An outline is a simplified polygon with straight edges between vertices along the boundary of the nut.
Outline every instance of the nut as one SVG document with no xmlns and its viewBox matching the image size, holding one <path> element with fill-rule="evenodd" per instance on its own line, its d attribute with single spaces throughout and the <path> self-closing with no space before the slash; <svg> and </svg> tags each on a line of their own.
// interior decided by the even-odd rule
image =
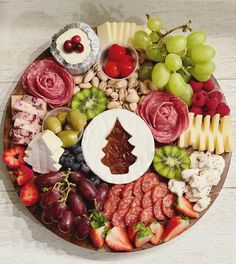
<svg viewBox="0 0 236 264">
<path fill-rule="evenodd" d="M 117 81 L 115 80 L 109 80 L 107 84 L 107 87 L 112 88 L 113 88 L 115 84 Z"/>
<path fill-rule="evenodd" d="M 114 92 L 113 91 L 110 95 L 110 96 L 113 100 L 117 100 L 119 96 L 118 97 L 118 93 Z"/>
<path fill-rule="evenodd" d="M 96 73 L 99 69 L 99 67 L 97 63 L 93 66 L 93 69 Z"/>
<path fill-rule="evenodd" d="M 91 68 L 85 75 L 83 82 L 86 83 L 90 82 L 93 78 L 95 75 L 95 73 Z"/>
<path fill-rule="evenodd" d="M 92 82 L 92 86 L 97 87 L 99 87 L 99 81 L 98 77 L 94 76 L 92 79 L 91 84 Z"/>
<path fill-rule="evenodd" d="M 135 78 L 131 78 L 130 80 L 129 78 L 128 84 L 128 88 L 133 88 L 138 86 L 138 80 Z"/>
<path fill-rule="evenodd" d="M 79 86 L 81 89 L 87 89 L 92 87 L 93 86 L 89 83 L 80 83 Z"/>
<path fill-rule="evenodd" d="M 123 88 L 122 87 L 119 91 L 119 99 L 120 101 L 124 101 L 127 95 L 127 90 Z"/>
<path fill-rule="evenodd" d="M 99 88 L 105 91 L 107 86 L 107 82 L 106 81 L 102 81 L 102 83 L 101 81 L 98 87 Z"/>
<path fill-rule="evenodd" d="M 133 78 L 136 79 L 138 79 L 138 72 L 135 72 L 131 74 L 128 78 L 129 80 Z"/>
<path fill-rule="evenodd" d="M 135 103 L 139 102 L 140 99 L 138 95 L 136 94 L 138 93 L 129 93 L 127 97 L 126 96 L 126 101 L 130 103 Z"/>
<path fill-rule="evenodd" d="M 139 89 L 141 93 L 142 94 L 146 95 L 147 94 L 150 92 L 148 87 L 147 84 L 148 83 L 142 82 L 140 80 L 139 85 Z"/>
<path fill-rule="evenodd" d="M 107 81 L 108 79 L 105 74 L 101 71 L 98 71 L 97 73 L 97 77 L 102 81 Z"/>
<path fill-rule="evenodd" d="M 130 103 L 129 106 L 130 110 L 134 112 L 137 110 L 138 105 L 135 101 L 134 103 Z"/>
<path fill-rule="evenodd" d="M 150 79 L 148 83 L 149 89 L 153 91 L 158 89 L 153 83 Z"/>
<path fill-rule="evenodd" d="M 128 84 L 128 81 L 124 79 L 124 80 L 115 81 L 117 82 L 114 84 L 114 88 L 117 89 L 126 88 Z"/>
<path fill-rule="evenodd" d="M 110 101 L 109 103 L 108 101 L 107 108 L 110 109 L 121 109 L 122 108 L 121 104 L 117 101 Z"/>
<path fill-rule="evenodd" d="M 73 93 L 74 95 L 78 92 L 80 91 L 80 87 L 79 86 L 75 86 Z"/>
<path fill-rule="evenodd" d="M 110 96 L 110 94 L 114 91 L 110 88 L 109 88 L 105 90 L 105 94 L 106 96 Z"/>
<path fill-rule="evenodd" d="M 137 91 L 135 89 L 131 88 L 128 89 L 128 94 L 133 94 L 133 93 L 137 94 Z"/>
<path fill-rule="evenodd" d="M 83 82 L 84 75 L 83 77 L 83 75 L 79 75 L 74 77 L 75 84 L 79 84 Z"/>
</svg>

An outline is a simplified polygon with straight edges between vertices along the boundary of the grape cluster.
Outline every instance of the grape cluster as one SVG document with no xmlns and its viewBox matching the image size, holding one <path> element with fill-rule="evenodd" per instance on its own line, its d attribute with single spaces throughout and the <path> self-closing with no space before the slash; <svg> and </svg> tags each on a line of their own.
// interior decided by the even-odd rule
<svg viewBox="0 0 236 264">
<path fill-rule="evenodd" d="M 80 146 L 80 142 L 77 143 L 77 144 L 70 148 L 65 149 L 65 150 L 61 157 L 60 158 L 59 162 L 62 166 L 63 168 L 67 169 L 71 169 L 72 171 L 76 171 L 80 170 L 84 172 L 84 173 L 88 173 L 90 170 L 85 161 L 84 158 L 81 145 Z"/>
<path fill-rule="evenodd" d="M 150 76 L 154 85 L 158 88 L 164 88 L 168 91 L 179 97 L 190 106 L 192 103 L 193 92 L 191 87 L 188 83 L 192 75 L 197 80 L 203 82 L 208 81 L 215 69 L 215 65 L 212 61 L 215 55 L 215 51 L 213 47 L 204 44 L 207 37 L 205 33 L 200 31 L 190 33 L 187 37 L 183 34 L 179 35 L 170 35 L 174 31 L 180 29 L 185 33 L 187 30 L 192 31 L 191 25 L 191 21 L 188 23 L 175 28 L 164 33 L 163 24 L 161 20 L 155 17 L 148 16 L 147 28 L 152 32 L 149 34 L 142 30 L 135 32 L 135 46 L 144 50 L 149 61 L 144 63 L 140 69 L 139 74 L 140 79 L 143 80 Z M 150 61 L 156 64 L 150 67 Z"/>
<path fill-rule="evenodd" d="M 42 210 L 41 219 L 46 224 L 50 224 L 54 222 L 58 222 L 58 227 L 60 231 L 66 233 L 71 232 L 75 238 L 82 240 L 86 238 L 90 231 L 89 209 L 98 209 L 102 210 L 104 204 L 108 196 L 109 190 L 108 184 L 102 182 L 95 186 L 93 182 L 87 178 L 86 178 L 84 174 L 80 172 L 73 172 L 69 171 L 67 172 L 60 172 L 43 174 L 38 176 L 36 181 L 38 186 L 43 192 L 41 196 L 40 203 Z M 87 205 L 93 203 L 93 208 L 88 208 Z"/>
</svg>

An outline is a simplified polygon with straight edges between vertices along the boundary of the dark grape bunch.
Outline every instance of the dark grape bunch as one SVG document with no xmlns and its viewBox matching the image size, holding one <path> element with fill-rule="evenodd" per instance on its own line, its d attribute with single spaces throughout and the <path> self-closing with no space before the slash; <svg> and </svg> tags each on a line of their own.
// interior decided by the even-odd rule
<svg viewBox="0 0 236 264">
<path fill-rule="evenodd" d="M 43 174 L 38 176 L 36 182 L 38 186 L 43 192 L 41 196 L 40 204 L 43 210 L 41 216 L 42 221 L 46 224 L 50 224 L 56 221 L 60 231 L 66 233 L 71 232 L 75 238 L 82 240 L 86 238 L 90 231 L 90 219 L 89 221 L 90 210 L 98 209 L 102 210 L 109 193 L 109 186 L 105 183 L 97 180 L 95 175 L 91 176 L 96 185 L 81 172 L 74 172 L 68 171 L 66 172 L 54 172 Z M 91 204 L 93 205 L 91 209 Z"/>
<path fill-rule="evenodd" d="M 76 171 L 80 170 L 84 172 L 84 173 L 88 173 L 90 170 L 86 163 L 85 162 L 82 150 L 80 143 L 77 143 L 77 144 L 70 148 L 65 149 L 65 150 L 60 159 L 59 163 L 66 169 L 71 169 L 72 171 Z"/>
</svg>

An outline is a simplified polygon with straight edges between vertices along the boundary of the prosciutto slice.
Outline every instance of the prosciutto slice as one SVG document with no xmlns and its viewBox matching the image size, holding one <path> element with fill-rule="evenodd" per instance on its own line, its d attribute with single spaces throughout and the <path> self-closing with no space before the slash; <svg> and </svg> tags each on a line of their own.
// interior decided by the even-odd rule
<svg viewBox="0 0 236 264">
<path fill-rule="evenodd" d="M 38 98 L 42 99 L 46 102 L 53 108 L 55 108 L 67 104 L 72 97 L 75 84 L 74 85 L 74 80 L 71 74 L 66 70 L 51 59 L 43 59 L 45 60 L 36 61 L 27 68 L 24 73 L 22 77 L 22 82 L 23 86 L 29 93 Z"/>
<path fill-rule="evenodd" d="M 142 117 L 147 124 L 151 130 L 154 137 L 158 142 L 168 144 L 172 142 L 178 138 L 183 131 L 187 128 L 189 124 L 188 115 L 188 109 L 185 103 L 175 96 L 168 92 L 160 91 L 155 91 L 147 95 L 144 99 L 139 106 L 138 110 L 138 114 Z"/>
</svg>

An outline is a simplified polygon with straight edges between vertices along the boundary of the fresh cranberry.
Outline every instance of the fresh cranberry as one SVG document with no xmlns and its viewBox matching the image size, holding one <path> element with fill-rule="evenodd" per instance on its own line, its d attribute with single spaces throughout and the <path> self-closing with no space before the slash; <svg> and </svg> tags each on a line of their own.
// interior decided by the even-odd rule
<svg viewBox="0 0 236 264">
<path fill-rule="evenodd" d="M 81 37 L 78 35 L 76 35 L 71 38 L 71 42 L 74 44 L 79 44 L 81 41 Z"/>
<path fill-rule="evenodd" d="M 118 67 L 118 65 L 116 61 L 109 61 L 105 64 L 104 69 L 105 73 L 110 77 L 112 78 L 116 78 L 120 76 L 120 71 Z"/>
<path fill-rule="evenodd" d="M 120 61 L 119 60 L 118 65 L 121 75 L 121 77 L 126 77 L 130 75 L 134 70 L 135 66 L 134 63 L 131 62 L 127 60 L 122 60 L 124 61 Z"/>
<path fill-rule="evenodd" d="M 75 47 L 76 52 L 81 53 L 84 51 L 84 47 L 83 44 L 79 43 L 80 44 L 76 44 L 76 49 Z"/>
<path fill-rule="evenodd" d="M 63 46 L 65 51 L 70 53 L 71 52 L 73 51 L 73 44 L 70 40 L 66 40 L 68 41 L 65 41 Z"/>
<path fill-rule="evenodd" d="M 126 54 L 126 48 L 123 47 L 117 44 L 112 44 L 114 45 L 111 45 L 108 51 L 108 56 L 110 60 L 117 61 L 122 60 Z"/>
</svg>

